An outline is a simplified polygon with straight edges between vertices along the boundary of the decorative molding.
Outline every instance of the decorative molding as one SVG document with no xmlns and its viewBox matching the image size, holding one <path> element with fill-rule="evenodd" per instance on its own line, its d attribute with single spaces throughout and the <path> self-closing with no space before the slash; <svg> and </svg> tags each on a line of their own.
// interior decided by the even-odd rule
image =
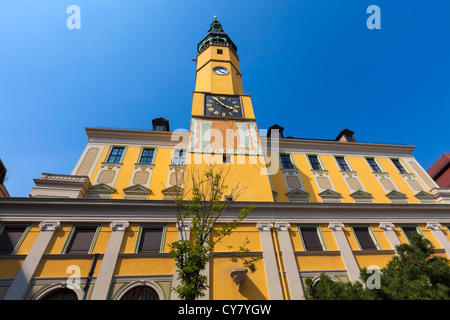
<svg viewBox="0 0 450 320">
<path fill-rule="evenodd" d="M 393 190 L 387 194 L 386 193 L 386 197 L 393 199 L 406 199 L 406 195 L 403 193 L 396 190 Z"/>
<path fill-rule="evenodd" d="M 427 228 L 431 230 L 441 230 L 439 229 L 443 226 L 439 223 L 435 222 L 428 222 L 426 225 Z"/>
<path fill-rule="evenodd" d="M 177 229 L 184 231 L 189 231 L 192 226 L 193 226 L 192 222 L 182 221 L 177 221 L 176 225 Z"/>
<path fill-rule="evenodd" d="M 450 188 L 433 188 L 430 190 L 435 200 L 440 204 L 450 204 Z"/>
<path fill-rule="evenodd" d="M 275 223 L 274 226 L 277 231 L 286 231 L 290 228 L 290 224 L 289 223 L 281 222 L 279 223 Z"/>
<path fill-rule="evenodd" d="M 102 184 L 93 185 L 95 186 L 90 187 L 89 191 L 91 192 L 104 193 L 113 193 L 117 190 L 116 189 L 112 187 L 107 185 L 108 184 L 100 183 Z"/>
<path fill-rule="evenodd" d="M 344 227 L 344 224 L 340 222 L 330 222 L 328 226 L 328 228 L 329 228 L 334 231 L 342 231 Z"/>
<path fill-rule="evenodd" d="M 358 190 L 358 191 L 353 192 L 355 193 L 350 194 L 351 197 L 356 198 L 372 198 L 372 194 L 362 190 Z"/>
<path fill-rule="evenodd" d="M 60 225 L 60 221 L 43 221 L 39 223 L 39 227 L 42 228 L 42 231 L 55 231 Z"/>
<path fill-rule="evenodd" d="M 380 222 L 379 224 L 379 228 L 384 230 L 385 231 L 393 231 L 395 227 L 395 225 L 393 223 L 389 222 Z"/>
<path fill-rule="evenodd" d="M 139 184 L 137 184 L 124 188 L 123 190 L 125 194 L 133 194 L 146 195 L 150 193 L 151 193 L 151 189 Z"/>
<path fill-rule="evenodd" d="M 230 275 L 233 280 L 237 285 L 238 287 L 238 291 L 240 291 L 240 286 L 243 279 L 244 279 L 248 272 L 248 269 L 233 269 L 230 273 Z"/>
<path fill-rule="evenodd" d="M 126 221 L 114 221 L 110 223 L 110 227 L 114 230 L 112 231 L 125 231 L 125 229 L 129 227 L 129 223 Z"/>
<path fill-rule="evenodd" d="M 425 191 L 422 191 L 418 192 L 415 196 L 420 199 L 434 199 L 434 196 L 432 194 Z"/>
<path fill-rule="evenodd" d="M 273 228 L 273 223 L 269 222 L 258 222 L 256 226 L 259 231 L 268 231 Z"/>
</svg>

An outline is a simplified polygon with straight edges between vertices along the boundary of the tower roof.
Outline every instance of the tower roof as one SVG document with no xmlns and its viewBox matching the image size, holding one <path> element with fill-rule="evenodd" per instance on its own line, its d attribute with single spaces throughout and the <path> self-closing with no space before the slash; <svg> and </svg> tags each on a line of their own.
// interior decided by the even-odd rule
<svg viewBox="0 0 450 320">
<path fill-rule="evenodd" d="M 237 48 L 231 39 L 224 31 L 220 23 L 215 15 L 214 20 L 211 24 L 206 36 L 201 40 L 197 47 L 198 55 L 211 45 L 227 46 L 231 48 L 234 53 L 237 53 Z"/>
</svg>

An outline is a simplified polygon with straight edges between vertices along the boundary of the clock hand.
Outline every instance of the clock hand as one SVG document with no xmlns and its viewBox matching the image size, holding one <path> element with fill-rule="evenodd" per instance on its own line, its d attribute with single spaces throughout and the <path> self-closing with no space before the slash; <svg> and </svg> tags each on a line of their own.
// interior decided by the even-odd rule
<svg viewBox="0 0 450 320">
<path fill-rule="evenodd" d="M 220 104 L 229 109 L 233 110 L 236 108 L 229 106 L 226 105 L 220 101 L 215 97 L 211 97 Z"/>
</svg>

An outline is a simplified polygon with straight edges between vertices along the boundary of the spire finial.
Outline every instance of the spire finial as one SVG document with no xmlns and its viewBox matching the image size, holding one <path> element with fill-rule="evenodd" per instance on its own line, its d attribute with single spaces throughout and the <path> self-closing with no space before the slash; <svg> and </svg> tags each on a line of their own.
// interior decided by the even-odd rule
<svg viewBox="0 0 450 320">
<path fill-rule="evenodd" d="M 217 16 L 215 14 L 214 19 L 215 20 L 217 20 Z"/>
</svg>

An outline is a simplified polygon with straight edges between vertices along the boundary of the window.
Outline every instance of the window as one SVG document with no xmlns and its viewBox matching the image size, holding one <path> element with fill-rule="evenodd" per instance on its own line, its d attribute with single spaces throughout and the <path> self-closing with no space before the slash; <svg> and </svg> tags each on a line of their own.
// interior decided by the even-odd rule
<svg viewBox="0 0 450 320">
<path fill-rule="evenodd" d="M 156 125 L 154 131 L 164 131 L 164 126 L 162 125 Z"/>
<path fill-rule="evenodd" d="M 14 253 L 15 249 L 27 228 L 26 226 L 10 226 L 6 225 L 1 232 L 0 239 L 0 254 L 10 254 Z"/>
<path fill-rule="evenodd" d="M 159 300 L 159 297 L 157 293 L 153 288 L 146 286 L 140 286 L 133 288 L 126 293 L 121 299 L 122 300 Z"/>
<path fill-rule="evenodd" d="M 335 157 L 337 162 L 339 166 L 341 171 L 351 171 L 343 156 L 338 156 L 336 157 Z"/>
<path fill-rule="evenodd" d="M 185 165 L 186 161 L 186 151 L 183 149 L 178 149 L 180 150 L 175 150 L 175 152 L 173 162 L 174 165 Z"/>
<path fill-rule="evenodd" d="M 401 226 L 401 228 L 404 234 L 408 240 L 409 241 L 411 241 L 411 237 L 413 233 L 418 233 L 418 231 L 417 226 L 413 225 L 404 225 L 406 226 Z"/>
<path fill-rule="evenodd" d="M 375 160 L 375 158 L 366 158 L 367 161 L 372 170 L 372 172 L 382 172 L 382 171 Z"/>
<path fill-rule="evenodd" d="M 76 226 L 74 230 L 71 238 L 65 252 L 73 254 L 83 254 L 90 253 L 91 246 L 98 227 L 96 226 Z"/>
<path fill-rule="evenodd" d="M 108 158 L 107 163 L 120 163 L 125 148 L 123 147 L 113 147 L 111 152 Z"/>
<path fill-rule="evenodd" d="M 353 135 L 348 134 L 346 135 L 345 135 L 348 142 L 356 142 L 355 137 L 354 139 Z"/>
<path fill-rule="evenodd" d="M 293 169 L 294 167 L 291 161 L 290 155 L 288 154 L 282 154 L 280 155 L 281 161 L 281 167 L 284 169 Z"/>
<path fill-rule="evenodd" d="M 324 249 L 321 241 L 319 237 L 318 230 L 317 226 L 311 225 L 309 226 L 299 226 L 302 242 L 304 247 L 306 251 L 323 251 Z"/>
<path fill-rule="evenodd" d="M 66 288 L 61 288 L 53 291 L 45 295 L 41 300 L 78 300 L 78 298 L 76 294 L 73 290 Z"/>
<path fill-rule="evenodd" d="M 359 244 L 362 250 L 377 250 L 377 247 L 371 235 L 369 228 L 369 226 L 352 226 L 352 228 Z"/>
<path fill-rule="evenodd" d="M 403 167 L 400 161 L 400 159 L 391 159 L 394 164 L 400 173 L 407 173 L 406 169 Z"/>
<path fill-rule="evenodd" d="M 140 164 L 152 164 L 153 162 L 153 158 L 155 150 L 156 149 L 145 148 L 147 149 L 143 149 L 139 163 Z"/>
<path fill-rule="evenodd" d="M 138 253 L 159 253 L 161 248 L 161 243 L 163 231 L 163 227 L 159 226 L 146 226 L 141 228 L 141 232 L 138 249 Z"/>
<path fill-rule="evenodd" d="M 231 163 L 231 156 L 229 155 L 223 154 L 223 158 L 222 161 L 223 159 L 223 164 L 230 163 Z"/>
<path fill-rule="evenodd" d="M 223 50 L 221 49 L 217 49 L 217 54 L 223 54 Z"/>
<path fill-rule="evenodd" d="M 308 158 L 310 163 L 313 170 L 322 170 L 322 168 L 317 155 L 308 155 Z"/>
</svg>

